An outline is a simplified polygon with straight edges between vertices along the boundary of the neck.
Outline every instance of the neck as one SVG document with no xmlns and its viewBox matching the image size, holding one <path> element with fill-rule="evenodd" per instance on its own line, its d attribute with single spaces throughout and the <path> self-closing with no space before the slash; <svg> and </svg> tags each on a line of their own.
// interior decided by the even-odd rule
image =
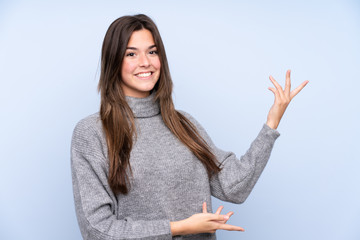
<svg viewBox="0 0 360 240">
<path fill-rule="evenodd" d="M 126 96 L 126 99 L 129 106 L 132 110 L 136 118 L 145 118 L 154 116 L 159 114 L 160 110 L 158 101 L 155 101 L 155 91 L 148 96 L 143 98 L 130 97 L 132 96 Z"/>
</svg>

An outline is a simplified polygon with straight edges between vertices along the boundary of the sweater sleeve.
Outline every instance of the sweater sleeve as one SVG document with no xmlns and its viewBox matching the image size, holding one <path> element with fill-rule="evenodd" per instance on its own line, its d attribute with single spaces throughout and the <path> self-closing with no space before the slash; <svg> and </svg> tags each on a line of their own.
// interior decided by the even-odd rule
<svg viewBox="0 0 360 240">
<path fill-rule="evenodd" d="M 243 203 L 249 195 L 260 176 L 268 161 L 275 141 L 280 135 L 278 131 L 269 127 L 268 125 L 264 124 L 261 129 L 255 140 L 251 143 L 250 147 L 245 154 L 238 159 L 234 153 L 222 150 L 216 147 L 204 129 L 194 118 L 187 114 L 186 115 L 189 119 L 196 127 L 200 134 L 208 144 L 215 155 L 222 169 L 218 174 L 212 176 L 210 182 L 211 194 L 218 199 L 234 203 Z"/>
<path fill-rule="evenodd" d="M 100 240 L 141 239 L 141 240 L 162 239 L 172 239 L 170 227 L 170 221 L 167 219 L 159 219 L 151 221 L 133 220 L 125 216 L 123 219 L 117 219 L 118 205 L 116 198 L 109 186 L 107 180 L 108 165 L 106 159 L 107 153 L 105 153 L 103 144 L 99 135 L 94 128 L 89 125 L 88 121 L 83 120 L 78 123 L 73 133 L 71 148 L 71 162 L 73 189 L 75 204 L 75 208 L 78 221 L 83 239 Z"/>
</svg>

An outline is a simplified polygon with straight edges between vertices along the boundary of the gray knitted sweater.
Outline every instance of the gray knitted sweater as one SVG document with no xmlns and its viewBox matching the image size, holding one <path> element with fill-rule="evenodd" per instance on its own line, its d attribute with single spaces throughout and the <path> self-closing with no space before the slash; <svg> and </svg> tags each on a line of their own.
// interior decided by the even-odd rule
<svg viewBox="0 0 360 240">
<path fill-rule="evenodd" d="M 268 161 L 274 143 L 279 134 L 277 130 L 273 130 L 265 124 L 245 155 L 238 159 L 233 153 L 220 150 L 216 147 L 200 124 L 189 114 L 182 112 L 197 128 L 200 133 L 207 142 L 223 168 L 221 172 L 209 179 L 205 168 L 192 152 L 177 139 L 163 123 L 159 109 L 159 105 L 153 101 L 153 94 L 145 98 L 137 98 L 127 97 L 128 102 L 134 113 L 138 135 L 131 152 L 130 161 L 133 173 L 131 180 L 131 189 L 128 195 L 114 195 L 107 182 L 108 170 L 108 157 L 106 140 L 98 113 L 88 116 L 77 124 L 73 133 L 71 148 L 71 161 L 73 188 L 76 213 L 81 232 L 84 239 L 101 240 L 139 239 L 143 240 L 158 239 L 216 239 L 215 234 L 202 234 L 171 237 L 170 221 L 179 221 L 202 211 L 202 203 L 206 200 L 209 212 L 211 212 L 211 195 L 224 201 L 236 203 L 242 203 L 247 198 Z"/>
</svg>

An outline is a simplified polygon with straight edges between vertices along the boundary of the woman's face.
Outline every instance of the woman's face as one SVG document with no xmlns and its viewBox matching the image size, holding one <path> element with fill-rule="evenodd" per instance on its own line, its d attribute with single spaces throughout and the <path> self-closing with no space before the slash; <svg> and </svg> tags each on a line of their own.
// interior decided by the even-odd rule
<svg viewBox="0 0 360 240">
<path fill-rule="evenodd" d="M 143 98 L 149 95 L 151 89 L 153 89 L 159 78 L 161 65 L 152 34 L 149 30 L 143 28 L 142 30 L 134 31 L 130 37 L 122 64 L 121 75 L 122 80 L 121 85 L 125 95 L 139 98 Z"/>
</svg>

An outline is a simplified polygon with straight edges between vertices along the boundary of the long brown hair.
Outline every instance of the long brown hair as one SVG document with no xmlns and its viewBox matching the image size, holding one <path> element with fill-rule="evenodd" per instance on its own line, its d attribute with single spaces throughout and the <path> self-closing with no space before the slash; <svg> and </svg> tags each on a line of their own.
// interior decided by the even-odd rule
<svg viewBox="0 0 360 240">
<path fill-rule="evenodd" d="M 203 164 L 206 168 L 209 176 L 220 171 L 216 158 L 205 141 L 200 135 L 193 124 L 182 114 L 175 110 L 172 98 L 172 87 L 173 87 L 164 46 L 159 32 L 154 22 L 146 15 L 140 14 L 132 16 L 124 16 L 117 19 L 110 25 L 107 31 L 102 45 L 101 66 L 101 71 L 98 89 L 101 95 L 100 115 L 107 142 L 109 162 L 109 170 L 108 181 L 112 191 L 116 194 L 120 193 L 125 194 L 129 193 L 131 168 L 130 163 L 130 154 L 133 144 L 133 138 L 136 134 L 133 112 L 127 103 L 124 93 L 120 85 L 121 79 L 121 68 L 127 45 L 130 38 L 133 32 L 143 29 L 147 29 L 152 33 L 159 56 L 161 65 L 160 77 L 153 90 L 156 90 L 155 100 L 159 102 L 162 118 L 165 124 L 178 139 L 190 149 L 193 153 Z"/>
</svg>

